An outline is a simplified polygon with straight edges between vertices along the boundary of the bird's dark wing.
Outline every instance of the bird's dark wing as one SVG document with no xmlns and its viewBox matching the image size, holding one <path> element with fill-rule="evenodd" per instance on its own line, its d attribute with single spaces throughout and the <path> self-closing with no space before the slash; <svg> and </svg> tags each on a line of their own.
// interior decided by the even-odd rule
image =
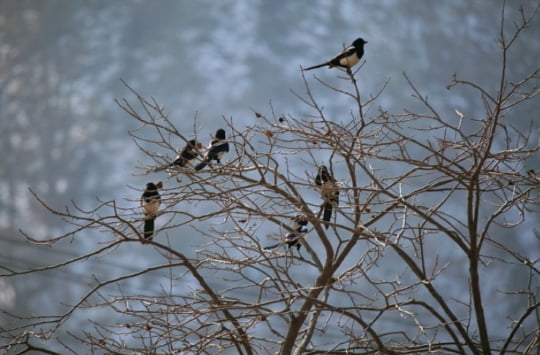
<svg viewBox="0 0 540 355">
<path fill-rule="evenodd" d="M 209 149 L 205 157 L 195 168 L 197 171 L 202 169 L 208 165 L 211 160 L 215 160 L 219 163 L 224 154 L 229 151 L 229 143 L 226 141 L 220 141 L 213 144 Z"/>
<path fill-rule="evenodd" d="M 217 143 L 211 147 L 208 153 L 207 158 L 209 160 L 218 160 L 222 157 L 224 153 L 229 152 L 229 143 L 225 141 Z"/>
</svg>

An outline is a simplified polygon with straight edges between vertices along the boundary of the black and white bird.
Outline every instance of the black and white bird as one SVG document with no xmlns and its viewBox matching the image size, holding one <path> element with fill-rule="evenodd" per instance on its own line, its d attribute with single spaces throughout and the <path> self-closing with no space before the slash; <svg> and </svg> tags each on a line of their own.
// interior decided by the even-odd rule
<svg viewBox="0 0 540 355">
<path fill-rule="evenodd" d="M 339 190 L 335 180 L 333 176 L 329 172 L 326 166 L 322 166 L 318 168 L 318 173 L 315 179 L 315 183 L 320 191 L 323 202 L 322 208 L 323 210 L 323 220 L 325 223 L 325 228 L 328 229 L 332 214 L 333 209 L 334 205 L 337 208 L 339 200 Z"/>
<path fill-rule="evenodd" d="M 162 181 L 156 184 L 149 182 L 146 187 L 141 197 L 141 206 L 145 217 L 144 222 L 144 238 L 147 240 L 152 240 L 154 233 L 154 222 L 160 207 L 161 199 L 160 195 L 158 190 L 163 187 Z"/>
<path fill-rule="evenodd" d="M 357 38 L 352 44 L 344 49 L 333 58 L 323 63 L 303 69 L 305 71 L 327 66 L 330 68 L 337 67 L 341 67 L 346 69 L 349 71 L 352 67 L 358 63 L 364 54 L 364 44 L 369 43 L 362 38 Z"/>
<path fill-rule="evenodd" d="M 225 153 L 229 152 L 229 144 L 226 140 L 226 135 L 224 129 L 218 129 L 214 137 L 211 141 L 206 153 L 203 159 L 200 163 L 195 166 L 195 170 L 200 170 L 209 164 L 211 164 L 211 160 L 215 160 L 219 165 L 221 160 Z"/>
<path fill-rule="evenodd" d="M 168 164 L 154 169 L 154 172 L 157 172 L 171 168 L 177 167 L 184 168 L 191 166 L 196 158 L 199 156 L 199 151 L 202 147 L 202 144 L 193 139 L 188 141 L 182 150 L 179 151 L 175 158 L 172 162 Z"/>
<path fill-rule="evenodd" d="M 271 250 L 276 248 L 283 244 L 287 245 L 288 249 L 290 249 L 295 246 L 301 258 L 300 252 L 301 244 L 300 240 L 304 237 L 308 230 L 307 226 L 308 222 L 307 217 L 301 215 L 297 215 L 293 220 L 293 223 L 291 227 L 293 231 L 286 234 L 283 240 L 276 244 L 269 246 L 265 247 L 264 250 Z"/>
<path fill-rule="evenodd" d="M 175 166 L 180 167 L 189 167 L 198 156 L 199 155 L 198 150 L 202 148 L 202 144 L 193 139 L 188 141 L 186 145 L 177 155 L 174 161 L 168 166 L 173 167 Z"/>
</svg>

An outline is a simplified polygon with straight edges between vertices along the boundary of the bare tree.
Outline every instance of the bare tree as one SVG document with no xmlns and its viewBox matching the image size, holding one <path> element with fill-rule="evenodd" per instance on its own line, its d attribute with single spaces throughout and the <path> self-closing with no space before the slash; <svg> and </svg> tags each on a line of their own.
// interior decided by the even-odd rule
<svg viewBox="0 0 540 355">
<path fill-rule="evenodd" d="M 380 353 L 531 353 L 539 350 L 538 260 L 534 258 L 538 235 L 520 229 L 535 216 L 540 180 L 536 171 L 524 171 L 523 162 L 538 153 L 539 145 L 510 122 L 514 109 L 537 97 L 540 67 L 511 84 L 507 79 L 508 55 L 514 43 L 536 14 L 537 8 L 530 14 L 523 13 L 511 36 L 505 35 L 503 11 L 499 41 L 502 57 L 496 88 L 492 91 L 455 75 L 448 88 L 463 87 L 472 89 L 484 106 L 484 117 L 471 117 L 457 109 L 450 115 L 441 113 L 406 74 L 412 93 L 424 109 L 394 114 L 376 106 L 380 93 L 363 96 L 354 73 L 340 73 L 340 88 L 314 77 L 303 77 L 306 93 L 296 95 L 312 113 L 309 117 L 255 113 L 258 123 L 237 130 L 230 118 L 221 120 L 231 149 L 220 164 L 213 162 L 201 171 L 172 166 L 177 142 L 207 138 L 195 123 L 193 134 L 179 132 L 156 100 L 144 98 L 132 89 L 135 104 L 125 98 L 116 103 L 141 126 L 129 134 L 152 162 L 143 168 L 151 180 L 164 180 L 156 234 L 150 241 L 142 233 L 143 214 L 139 208 L 125 207 L 116 201 L 104 201 L 89 212 L 74 204 L 60 211 L 36 197 L 42 205 L 74 226 L 70 232 L 43 243 L 50 247 L 63 239 L 78 238 L 91 228 L 108 233 L 111 238 L 88 253 L 42 269 L 16 270 L 3 266 L 2 278 L 60 268 L 116 251 L 121 245 L 142 242 L 161 253 L 162 263 L 108 279 L 95 278 L 95 285 L 62 314 L 19 319 L 18 326 L 2 330 L 6 348 L 22 353 L 38 348 L 47 352 L 46 339 L 56 338 L 76 312 L 83 310 L 104 310 L 113 316 L 104 321 L 92 321 L 92 329 L 69 333 L 78 344 L 92 352 L 189 353 Z M 167 271 L 169 285 L 140 294 L 125 291 L 123 282 L 161 271 Z M 346 97 L 350 105 L 337 117 L 329 117 L 311 88 L 319 84 L 331 95 Z M 316 173 L 323 164 L 333 177 L 332 214 L 327 229 L 321 217 L 328 201 L 318 190 Z M 201 236 L 199 245 L 185 245 L 182 250 L 172 246 L 171 239 L 183 237 L 177 231 L 196 230 Z M 59 338 L 66 350 L 77 352 Z M 4 310 L 6 317 L 21 318 Z"/>
</svg>

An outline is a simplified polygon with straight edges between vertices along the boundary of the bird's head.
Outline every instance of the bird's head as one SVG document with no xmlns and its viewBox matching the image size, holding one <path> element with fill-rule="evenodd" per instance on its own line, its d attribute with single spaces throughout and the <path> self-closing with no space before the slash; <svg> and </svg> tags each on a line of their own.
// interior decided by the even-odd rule
<svg viewBox="0 0 540 355">
<path fill-rule="evenodd" d="M 220 128 L 220 129 L 217 130 L 216 133 L 215 137 L 218 139 L 225 139 L 226 137 L 225 130 Z"/>
<path fill-rule="evenodd" d="M 327 167 L 323 165 L 324 166 L 320 166 L 318 170 L 318 175 L 323 178 L 323 177 L 327 177 L 329 175 Z"/>
<path fill-rule="evenodd" d="M 364 44 L 369 43 L 362 38 L 359 38 L 357 39 L 351 44 L 355 47 L 363 47 Z"/>
<path fill-rule="evenodd" d="M 193 139 L 188 142 L 188 143 L 191 148 L 200 149 L 202 149 L 202 144 L 194 139 Z"/>
</svg>

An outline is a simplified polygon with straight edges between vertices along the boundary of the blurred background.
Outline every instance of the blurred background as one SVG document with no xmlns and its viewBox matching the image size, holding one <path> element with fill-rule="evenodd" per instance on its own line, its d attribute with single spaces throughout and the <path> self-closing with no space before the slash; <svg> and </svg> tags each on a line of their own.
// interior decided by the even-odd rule
<svg viewBox="0 0 540 355">
<path fill-rule="evenodd" d="M 101 237 L 98 232 L 59 243 L 53 248 L 36 247 L 25 242 L 20 230 L 38 239 L 47 239 L 69 230 L 61 218 L 46 211 L 29 192 L 30 188 L 55 209 L 76 201 L 82 208 L 92 208 L 101 200 L 116 200 L 124 206 L 138 206 L 139 189 L 149 180 L 136 167 L 149 162 L 126 133 L 138 125 L 114 103 L 114 99 L 135 99 L 120 79 L 146 97 L 152 97 L 163 106 L 178 129 L 190 137 L 196 115 L 204 143 L 224 116 L 231 118 L 238 130 L 255 122 L 254 110 L 271 116 L 270 102 L 276 113 L 304 117 L 309 111 L 289 90 L 306 93 L 299 68 L 317 64 L 328 59 L 359 36 L 367 40 L 365 64 L 356 77 L 365 95 L 374 94 L 388 83 L 377 104 L 392 113 L 420 108 L 401 73 L 406 73 L 442 114 L 456 119 L 455 108 L 471 119 L 482 119 L 485 110 L 479 97 L 464 89 L 446 89 L 454 73 L 496 93 L 501 59 L 497 41 L 500 28 L 501 2 L 489 0 L 415 1 L 382 0 L 354 1 L 311 0 L 307 1 L 163 1 L 1 0 L 0 11 L 0 265 L 17 270 L 50 265 L 94 249 Z M 19 314 L 52 314 L 63 309 L 62 302 L 71 303 L 94 283 L 92 275 L 112 276 L 133 272 L 153 264 L 160 256 L 142 247 L 130 245 L 109 258 L 105 256 L 58 270 L 28 276 L 0 280 L 0 308 Z M 540 22 L 538 17 L 510 51 L 508 81 L 513 82 L 538 66 L 540 55 Z M 533 125 L 532 143 L 538 142 L 540 104 L 537 99 L 510 113 L 507 119 L 524 130 Z M 347 97 L 326 96 L 314 89 L 329 115 L 342 113 Z M 507 1 L 508 31 L 512 20 L 519 18 L 519 6 L 530 10 L 538 1 Z M 337 86 L 347 86 L 335 70 L 320 69 L 311 73 Z M 142 279 L 125 285 L 128 292 L 140 293 L 148 290 L 148 283 Z M 525 163 L 524 170 L 539 167 L 538 157 Z M 91 315 L 78 313 L 72 322 L 85 322 Z M 525 223 L 523 230 L 532 230 L 537 220 Z M 196 239 L 195 231 L 187 230 L 187 240 Z M 4 327 L 12 320 L 0 320 Z"/>
</svg>

